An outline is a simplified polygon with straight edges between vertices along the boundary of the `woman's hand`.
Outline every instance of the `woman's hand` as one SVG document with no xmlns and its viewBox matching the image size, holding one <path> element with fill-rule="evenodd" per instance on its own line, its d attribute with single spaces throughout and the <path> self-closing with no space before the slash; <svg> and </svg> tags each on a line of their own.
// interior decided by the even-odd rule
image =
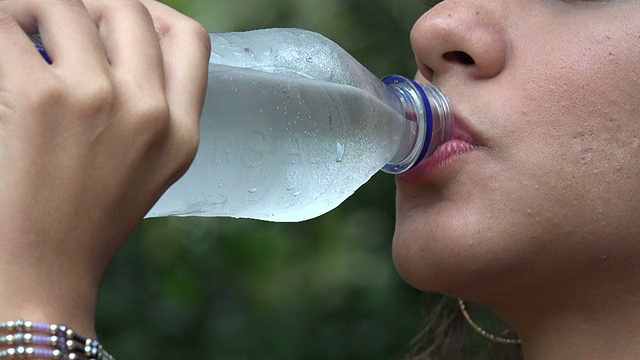
<svg viewBox="0 0 640 360">
<path fill-rule="evenodd" d="M 65 323 L 81 333 L 92 335 L 95 303 L 100 280 L 112 256 L 163 192 L 184 173 L 195 155 L 198 143 L 198 124 L 205 92 L 210 43 L 206 32 L 198 23 L 152 0 L 4 0 L 0 5 L 0 321 L 22 318 L 43 322 Z M 49 66 L 26 35 L 39 32 L 52 62 Z"/>
</svg>

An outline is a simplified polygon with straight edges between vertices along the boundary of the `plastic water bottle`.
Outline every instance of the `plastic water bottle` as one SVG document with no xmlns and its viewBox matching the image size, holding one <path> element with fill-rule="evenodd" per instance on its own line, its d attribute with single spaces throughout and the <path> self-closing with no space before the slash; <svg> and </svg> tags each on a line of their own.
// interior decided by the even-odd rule
<svg viewBox="0 0 640 360">
<path fill-rule="evenodd" d="M 166 192 L 146 217 L 177 216 L 223 216 L 289 222 L 306 220 L 323 214 L 335 208 L 380 170 L 394 174 L 408 170 L 430 154 L 440 144 L 450 138 L 453 127 L 449 102 L 438 88 L 430 85 L 420 85 L 398 75 L 379 80 L 339 46 L 319 34 L 297 29 L 268 29 L 239 33 L 211 34 L 212 48 L 209 69 L 209 84 L 201 122 L 201 143 L 195 161 L 185 175 Z"/>
</svg>

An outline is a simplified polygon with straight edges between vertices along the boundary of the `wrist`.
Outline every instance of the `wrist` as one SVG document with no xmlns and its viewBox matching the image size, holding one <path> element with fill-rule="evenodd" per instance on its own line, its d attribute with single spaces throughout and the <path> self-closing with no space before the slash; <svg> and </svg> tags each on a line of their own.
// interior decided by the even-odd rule
<svg viewBox="0 0 640 360">
<path fill-rule="evenodd" d="M 82 249 L 84 244 L 76 241 L 75 246 L 64 246 L 51 235 L 41 233 L 33 235 L 25 231 L 8 233 L 0 239 L 2 246 L 0 253 L 0 313 L 0 322 L 18 319 L 27 319 L 35 322 L 59 324 L 63 323 L 86 336 L 95 337 L 95 310 L 103 266 L 96 263 L 95 257 L 81 255 L 88 253 Z"/>
<path fill-rule="evenodd" d="M 70 311 L 66 307 L 54 306 L 47 304 L 37 304 L 39 303 L 19 305 L 15 303 L 0 301 L 0 306 L 3 310 L 0 310 L 0 322 L 12 321 L 18 319 L 27 319 L 34 322 L 50 324 L 63 324 L 90 338 L 95 338 L 96 336 L 94 315 L 81 311 Z"/>
<path fill-rule="evenodd" d="M 98 287 L 86 274 L 71 275 L 60 268 L 53 268 L 48 271 L 32 266 L 22 266 L 0 259 L 0 271 L 3 275 L 0 279 L 0 322 L 18 319 L 26 319 L 36 322 L 58 324 L 62 323 L 89 337 L 95 337 L 95 311 L 97 299 Z M 24 260 L 21 264 L 25 264 Z"/>
</svg>

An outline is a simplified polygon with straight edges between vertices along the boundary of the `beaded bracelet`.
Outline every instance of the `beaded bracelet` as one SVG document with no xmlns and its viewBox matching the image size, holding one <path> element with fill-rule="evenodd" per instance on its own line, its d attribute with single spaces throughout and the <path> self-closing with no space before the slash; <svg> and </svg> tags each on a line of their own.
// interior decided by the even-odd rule
<svg viewBox="0 0 640 360">
<path fill-rule="evenodd" d="M 15 321 L 0 322 L 0 333 L 7 334 L 0 337 L 0 347 L 9 347 L 0 351 L 0 359 L 24 359 L 28 358 L 74 360 L 116 360 L 106 352 L 98 341 L 82 337 L 64 325 L 44 324 L 19 319 Z"/>
</svg>

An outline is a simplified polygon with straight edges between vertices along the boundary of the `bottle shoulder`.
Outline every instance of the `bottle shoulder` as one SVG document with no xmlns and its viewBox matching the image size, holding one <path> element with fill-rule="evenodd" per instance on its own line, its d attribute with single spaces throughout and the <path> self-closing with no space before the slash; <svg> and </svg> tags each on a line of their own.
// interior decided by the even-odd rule
<svg viewBox="0 0 640 360">
<path fill-rule="evenodd" d="M 309 79 L 325 81 L 358 87 L 363 78 L 374 76 L 347 52 L 334 42 L 320 34 L 307 30 L 291 28 L 275 28 L 243 32 L 211 33 L 212 49 L 210 61 L 210 66 L 221 65 L 246 68 L 288 76 L 302 77 Z"/>
</svg>

